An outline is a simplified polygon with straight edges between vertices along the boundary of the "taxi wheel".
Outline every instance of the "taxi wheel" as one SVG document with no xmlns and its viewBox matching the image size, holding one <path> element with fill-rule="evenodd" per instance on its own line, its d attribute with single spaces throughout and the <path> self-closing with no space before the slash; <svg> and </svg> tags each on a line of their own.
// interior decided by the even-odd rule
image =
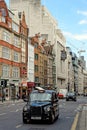
<svg viewBox="0 0 87 130">
<path fill-rule="evenodd" d="M 23 123 L 26 124 L 27 124 L 27 120 L 26 119 L 25 120 L 23 116 Z"/>
<path fill-rule="evenodd" d="M 59 117 L 59 113 L 56 117 L 56 121 Z"/>
<path fill-rule="evenodd" d="M 53 113 L 54 112 L 51 113 L 50 121 L 51 125 L 54 121 L 55 117 Z"/>
</svg>

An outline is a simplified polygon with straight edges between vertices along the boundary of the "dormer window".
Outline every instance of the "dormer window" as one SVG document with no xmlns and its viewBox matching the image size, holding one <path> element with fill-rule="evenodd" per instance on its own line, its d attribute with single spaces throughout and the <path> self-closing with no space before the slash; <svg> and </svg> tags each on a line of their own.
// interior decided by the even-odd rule
<svg viewBox="0 0 87 130">
<path fill-rule="evenodd" d="M 5 23 L 5 17 L 2 16 L 2 17 L 1 21 Z"/>
<path fill-rule="evenodd" d="M 3 17 L 6 17 L 6 10 L 3 8 L 1 8 L 0 11 L 1 12 Z"/>
</svg>

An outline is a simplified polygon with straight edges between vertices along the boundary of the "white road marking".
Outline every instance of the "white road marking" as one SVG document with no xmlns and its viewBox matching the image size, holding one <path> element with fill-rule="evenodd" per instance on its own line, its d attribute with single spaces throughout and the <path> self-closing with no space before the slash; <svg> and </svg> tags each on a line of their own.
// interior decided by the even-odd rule
<svg viewBox="0 0 87 130">
<path fill-rule="evenodd" d="M 81 110 L 81 106 L 78 106 L 74 111 L 78 112 L 79 111 Z"/>
<path fill-rule="evenodd" d="M 18 109 L 15 111 L 18 112 L 20 110 Z"/>
<path fill-rule="evenodd" d="M 12 112 L 17 112 L 15 111 L 9 111 Z"/>
<path fill-rule="evenodd" d="M 16 126 L 16 129 L 22 127 L 22 124 L 20 124 Z"/>
<path fill-rule="evenodd" d="M 65 117 L 68 118 L 73 118 L 71 117 Z"/>
<path fill-rule="evenodd" d="M 12 112 L 17 112 L 21 110 L 19 109 L 17 109 L 13 111 L 9 111 Z"/>
<path fill-rule="evenodd" d="M 5 113 L 1 113 L 0 116 L 7 114 Z"/>
</svg>

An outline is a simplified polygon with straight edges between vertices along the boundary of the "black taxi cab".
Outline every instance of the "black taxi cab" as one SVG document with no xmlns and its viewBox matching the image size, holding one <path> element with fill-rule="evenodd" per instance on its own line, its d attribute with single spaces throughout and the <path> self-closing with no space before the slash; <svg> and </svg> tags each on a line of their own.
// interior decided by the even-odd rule
<svg viewBox="0 0 87 130">
<path fill-rule="evenodd" d="M 52 90 L 48 90 L 40 89 L 38 90 L 33 90 L 30 94 L 27 100 L 26 100 L 27 102 L 25 106 L 24 105 L 22 115 L 23 119 L 23 123 L 26 123 L 31 121 L 34 120 L 49 121 L 47 122 L 53 123 L 55 119 L 58 119 L 59 115 L 59 101 L 57 96 L 56 91 Z"/>
</svg>

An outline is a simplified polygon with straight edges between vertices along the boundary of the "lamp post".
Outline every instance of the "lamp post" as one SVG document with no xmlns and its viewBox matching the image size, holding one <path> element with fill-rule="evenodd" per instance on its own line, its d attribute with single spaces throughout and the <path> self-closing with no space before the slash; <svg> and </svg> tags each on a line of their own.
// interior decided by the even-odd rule
<svg viewBox="0 0 87 130">
<path fill-rule="evenodd" d="M 2 94 L 2 102 L 3 102 L 5 98 L 5 94 L 4 89 L 7 85 L 7 80 L 3 79 L 5 80 L 1 80 L 1 84 Z"/>
<path fill-rule="evenodd" d="M 81 53 L 86 52 L 86 50 L 85 50 L 80 50 L 78 51 L 79 57 L 80 59 Z"/>
<path fill-rule="evenodd" d="M 2 103 L 3 101 L 3 85 L 1 85 L 2 93 Z"/>
</svg>

